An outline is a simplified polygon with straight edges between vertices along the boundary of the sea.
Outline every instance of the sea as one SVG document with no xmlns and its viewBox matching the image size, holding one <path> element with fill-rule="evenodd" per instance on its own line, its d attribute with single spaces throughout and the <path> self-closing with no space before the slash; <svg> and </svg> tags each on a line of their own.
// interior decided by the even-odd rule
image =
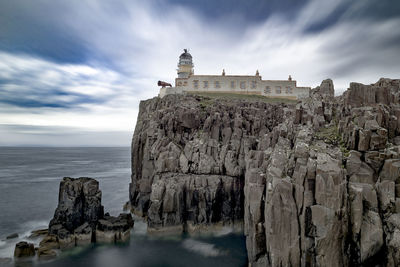
<svg viewBox="0 0 400 267">
<path fill-rule="evenodd" d="M 55 259 L 48 261 L 38 260 L 36 257 L 24 260 L 13 260 L 13 253 L 16 243 L 24 240 L 37 245 L 41 239 L 29 239 L 31 231 L 46 228 L 55 211 L 58 199 L 59 184 L 63 177 L 91 177 L 98 180 L 102 191 L 102 201 L 105 211 L 113 215 L 117 215 L 122 212 L 123 205 L 128 201 L 128 187 L 130 180 L 130 147 L 105 148 L 97 147 L 59 148 L 25 147 L 0 147 L 0 266 L 6 266 L 81 267 L 97 266 L 101 267 L 168 266 L 188 266 L 192 267 L 203 266 L 247 266 L 247 255 L 245 245 L 245 237 L 226 228 L 217 233 L 192 236 L 181 235 L 173 236 L 156 236 L 148 235 L 145 221 L 141 218 L 135 217 L 135 225 L 129 242 L 116 245 L 99 245 L 95 244 L 85 247 L 77 247 L 63 252 Z M 18 233 L 18 238 L 12 239 L 6 239 L 7 235 Z"/>
</svg>

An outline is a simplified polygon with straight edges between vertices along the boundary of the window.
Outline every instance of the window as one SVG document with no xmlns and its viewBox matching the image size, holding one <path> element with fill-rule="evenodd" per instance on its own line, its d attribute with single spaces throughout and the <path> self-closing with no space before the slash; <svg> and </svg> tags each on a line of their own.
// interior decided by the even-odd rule
<svg viewBox="0 0 400 267">
<path fill-rule="evenodd" d="M 194 80 L 193 83 L 195 89 L 198 89 L 199 87 L 199 81 L 198 80 Z"/>
<path fill-rule="evenodd" d="M 184 86 L 188 86 L 186 85 L 188 84 L 186 80 L 184 83 Z"/>
<path fill-rule="evenodd" d="M 181 86 L 182 84 L 182 82 L 178 82 L 178 86 Z"/>
<path fill-rule="evenodd" d="M 220 87 L 220 82 L 219 81 L 215 81 L 215 88 L 220 88 L 221 86 Z"/>
<path fill-rule="evenodd" d="M 276 93 L 279 94 L 281 93 L 281 88 L 282 87 L 278 86 L 276 88 Z"/>
<path fill-rule="evenodd" d="M 256 81 L 252 81 L 251 84 L 251 89 L 256 89 L 257 84 Z"/>
<path fill-rule="evenodd" d="M 203 88 L 208 88 L 208 81 L 203 81 Z"/>
<path fill-rule="evenodd" d="M 287 95 L 288 94 L 292 94 L 292 88 L 291 87 L 287 87 L 286 90 Z"/>
<path fill-rule="evenodd" d="M 246 89 L 246 82 L 242 81 L 241 83 L 240 81 L 240 88 L 242 89 Z"/>
<path fill-rule="evenodd" d="M 235 87 L 235 81 L 231 81 L 230 85 L 231 89 L 234 89 Z"/>
<path fill-rule="evenodd" d="M 266 86 L 264 92 L 266 94 L 270 94 L 271 92 L 271 88 L 268 86 Z"/>
</svg>

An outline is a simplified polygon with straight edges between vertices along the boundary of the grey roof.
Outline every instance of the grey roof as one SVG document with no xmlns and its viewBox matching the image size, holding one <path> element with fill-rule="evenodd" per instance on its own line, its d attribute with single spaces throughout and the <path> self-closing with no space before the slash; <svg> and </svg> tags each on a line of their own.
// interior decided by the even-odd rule
<svg viewBox="0 0 400 267">
<path fill-rule="evenodd" d="M 184 53 L 181 54 L 179 58 L 181 59 L 185 58 L 190 59 L 192 59 L 192 57 L 190 53 L 189 54 L 187 49 L 184 49 Z"/>
</svg>

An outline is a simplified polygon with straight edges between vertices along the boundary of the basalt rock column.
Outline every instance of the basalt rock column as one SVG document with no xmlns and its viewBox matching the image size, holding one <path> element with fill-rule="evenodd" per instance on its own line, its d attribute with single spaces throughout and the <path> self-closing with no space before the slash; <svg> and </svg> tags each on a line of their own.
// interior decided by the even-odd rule
<svg viewBox="0 0 400 267">
<path fill-rule="evenodd" d="M 139 114 L 132 142 L 132 182 L 130 186 L 130 201 L 134 212 L 143 215 L 147 215 L 149 231 L 192 231 L 205 230 L 211 227 L 225 225 L 242 226 L 244 198 L 243 194 L 246 159 L 249 155 L 249 151 L 256 147 L 265 134 L 282 120 L 284 105 L 236 100 L 211 99 L 206 97 L 188 96 L 171 96 L 156 98 L 141 102 Z"/>
</svg>

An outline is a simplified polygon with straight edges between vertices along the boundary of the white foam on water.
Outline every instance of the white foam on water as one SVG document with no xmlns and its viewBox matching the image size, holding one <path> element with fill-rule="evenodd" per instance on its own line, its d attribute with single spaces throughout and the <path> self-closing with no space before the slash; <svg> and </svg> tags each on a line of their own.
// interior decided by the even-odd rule
<svg viewBox="0 0 400 267">
<path fill-rule="evenodd" d="M 19 240 L 14 240 L 12 241 L 7 242 L 2 241 L 3 244 L 0 246 L 0 258 L 12 258 L 14 253 L 15 244 L 19 242 Z"/>
<path fill-rule="evenodd" d="M 146 235 L 147 233 L 147 223 L 141 218 L 135 215 L 132 215 L 135 222 L 134 223 L 133 233 L 137 235 Z"/>
<path fill-rule="evenodd" d="M 214 236 L 219 237 L 227 235 L 233 232 L 234 231 L 233 227 L 227 227 L 229 226 L 225 227 L 224 227 L 220 230 L 214 233 Z"/>
<path fill-rule="evenodd" d="M 41 229 L 45 229 L 48 228 L 48 221 L 44 221 L 44 220 L 42 221 L 29 221 L 22 224 L 21 223 L 20 229 L 21 227 L 21 233 L 17 233 L 19 234 L 19 239 L 28 239 L 29 237 L 32 233 L 32 231 Z M 34 242 L 32 242 L 32 243 L 36 243 Z M 31 243 L 31 239 L 30 241 Z"/>
<path fill-rule="evenodd" d="M 92 160 L 73 160 L 69 162 L 72 164 L 72 163 L 85 164 L 90 164 L 95 162 Z"/>
<path fill-rule="evenodd" d="M 207 243 L 192 239 L 187 239 L 183 241 L 182 246 L 186 249 L 202 255 L 206 257 L 216 257 L 221 255 L 224 254 L 223 251 L 219 250 L 220 249 L 215 248 L 215 245 Z"/>
<path fill-rule="evenodd" d="M 31 239 L 29 239 L 30 234 L 31 236 L 32 231 L 40 229 L 44 229 L 48 227 L 48 221 L 29 221 L 21 224 L 19 228 L 20 228 L 20 232 L 17 232 L 19 236 L 17 238 L 6 240 L 1 240 L 0 243 L 0 258 L 12 258 L 14 253 L 15 244 L 21 241 L 26 241 L 30 243 L 32 243 L 36 246 L 38 246 L 40 241 L 41 241 L 41 238 Z"/>
</svg>

